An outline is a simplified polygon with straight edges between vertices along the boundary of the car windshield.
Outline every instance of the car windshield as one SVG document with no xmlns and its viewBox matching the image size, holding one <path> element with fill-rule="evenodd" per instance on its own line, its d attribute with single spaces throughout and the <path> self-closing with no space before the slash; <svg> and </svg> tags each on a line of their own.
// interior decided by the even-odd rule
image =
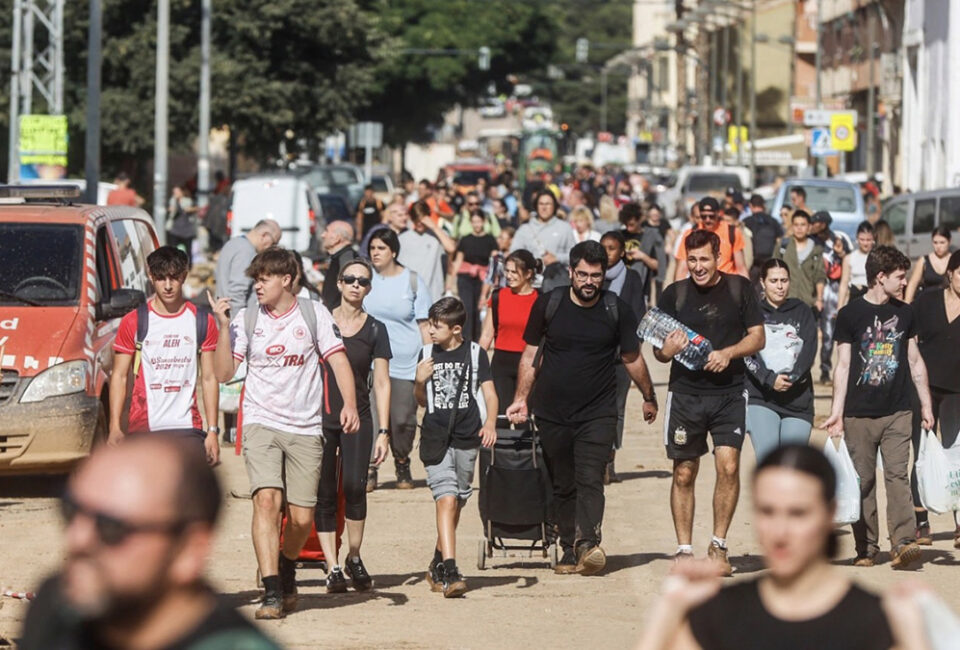
<svg viewBox="0 0 960 650">
<path fill-rule="evenodd" d="M 738 191 L 742 191 L 742 187 L 739 176 L 735 174 L 702 174 L 698 173 L 690 176 L 687 182 L 687 191 L 701 193 L 723 193 L 727 188 L 732 187 Z"/>
<path fill-rule="evenodd" d="M 792 184 L 788 187 L 785 197 L 789 197 L 789 191 L 795 187 L 803 187 L 806 193 L 806 204 L 811 214 L 818 211 L 839 212 L 857 212 L 857 206 L 855 189 L 851 186 L 824 186 Z M 787 200 L 792 203 L 789 198 Z"/>
<path fill-rule="evenodd" d="M 375 192 L 388 192 L 389 190 L 385 177 L 378 176 L 374 176 L 371 182 L 373 186 Z"/>
<path fill-rule="evenodd" d="M 350 220 L 350 215 L 346 205 L 341 197 L 328 195 L 320 195 L 319 198 L 324 217 L 327 222 L 338 220 Z"/>
<path fill-rule="evenodd" d="M 29 304 L 34 303 L 58 305 L 75 304 L 78 300 L 81 282 L 83 229 L 79 226 L 69 225 L 18 223 L 1 223 L 0 228 L 0 304 Z"/>
<path fill-rule="evenodd" d="M 485 170 L 462 170 L 455 172 L 453 184 L 473 186 L 477 184 L 478 180 L 482 178 L 488 182 L 490 179 L 490 173 Z"/>
<path fill-rule="evenodd" d="M 349 185 L 362 183 L 362 181 L 359 177 L 357 172 L 348 168 L 331 168 L 329 171 L 334 185 Z"/>
</svg>

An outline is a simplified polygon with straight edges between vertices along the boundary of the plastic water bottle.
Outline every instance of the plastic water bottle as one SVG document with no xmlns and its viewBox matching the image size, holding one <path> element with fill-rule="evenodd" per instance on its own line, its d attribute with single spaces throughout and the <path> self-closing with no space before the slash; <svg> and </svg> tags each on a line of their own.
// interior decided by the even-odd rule
<svg viewBox="0 0 960 650">
<path fill-rule="evenodd" d="M 714 350 L 710 341 L 659 309 L 655 307 L 647 311 L 640 323 L 637 332 L 641 340 L 651 343 L 655 347 L 662 348 L 664 341 L 670 333 L 678 329 L 686 333 L 689 342 L 687 346 L 675 355 L 674 359 L 690 370 L 701 370 L 706 363 L 708 356 Z"/>
</svg>

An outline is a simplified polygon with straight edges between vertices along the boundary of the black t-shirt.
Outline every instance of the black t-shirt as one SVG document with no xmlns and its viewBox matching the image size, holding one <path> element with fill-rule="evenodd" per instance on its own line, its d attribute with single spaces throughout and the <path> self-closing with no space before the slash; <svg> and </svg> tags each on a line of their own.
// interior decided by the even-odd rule
<svg viewBox="0 0 960 650">
<path fill-rule="evenodd" d="M 947 321 L 944 298 L 945 290 L 928 290 L 920 293 L 913 304 L 919 349 L 927 367 L 930 386 L 950 393 L 960 393 L 960 373 L 957 368 L 960 364 L 960 318 L 955 319 L 952 323 Z"/>
<path fill-rule="evenodd" d="M 618 322 L 614 323 L 604 304 L 603 294 L 591 307 L 580 307 L 570 299 L 570 287 L 561 287 L 554 290 L 562 294 L 561 302 L 549 325 L 545 323 L 547 306 L 552 292 L 541 295 L 533 305 L 524 335 L 524 341 L 529 345 L 539 345 L 545 329 L 546 333 L 540 368 L 534 385 L 531 403 L 533 412 L 536 416 L 552 422 L 582 422 L 603 417 L 617 416 L 615 360 L 618 348 L 623 354 L 639 351 L 640 342 L 636 332 L 638 323 L 632 307 L 618 297 Z"/>
<path fill-rule="evenodd" d="M 750 327 L 763 325 L 764 318 L 756 292 L 747 279 L 740 276 L 721 272 L 719 283 L 707 288 L 700 288 L 689 278 L 669 285 L 664 291 L 658 304 L 660 309 L 710 341 L 714 350 L 722 349 L 736 344 L 743 339 Z M 691 371 L 674 359 L 671 366 L 669 388 L 673 392 L 688 394 L 726 394 L 741 392 L 744 386 L 745 364 L 743 358 L 731 360 L 724 372 Z"/>
<path fill-rule="evenodd" d="M 854 300 L 839 311 L 836 322 L 834 338 L 837 343 L 851 343 L 851 357 L 844 414 L 850 417 L 881 417 L 912 408 L 910 380 L 907 355 L 908 341 L 916 335 L 913 310 L 909 305 L 894 298 L 882 305 L 874 305 L 862 297 Z"/>
<path fill-rule="evenodd" d="M 689 621 L 694 638 L 704 650 L 820 650 L 889 650 L 893 645 L 892 633 L 878 597 L 854 585 L 834 608 L 818 617 L 801 621 L 788 621 L 777 618 L 767 611 L 761 600 L 757 581 L 753 580 L 724 587 L 713 597 L 690 612 Z"/>
<path fill-rule="evenodd" d="M 496 240 L 492 235 L 486 234 L 478 236 L 474 234 L 470 234 L 463 237 L 460 241 L 457 250 L 463 253 L 465 262 L 478 265 L 485 266 L 489 263 L 490 256 L 498 248 Z"/>
<path fill-rule="evenodd" d="M 360 418 L 369 415 L 371 408 L 369 386 L 369 377 L 374 359 L 391 359 L 392 355 L 388 333 L 385 325 L 368 314 L 361 328 L 354 336 L 342 338 L 348 360 L 354 375 L 357 407 Z M 339 417 L 343 406 L 343 398 L 331 369 L 325 365 L 325 377 L 327 396 L 325 403 L 323 423 L 324 427 L 334 430 L 341 430 Z"/>
<path fill-rule="evenodd" d="M 467 373 L 462 383 L 453 431 L 450 435 L 450 446 L 461 449 L 469 449 L 479 447 L 481 443 L 479 432 L 483 425 L 477 403 L 471 389 L 471 375 L 473 371 L 469 343 L 465 343 L 451 350 L 444 350 L 438 345 L 432 345 L 431 357 L 434 361 L 434 373 L 427 386 L 428 406 L 422 422 L 422 436 L 446 435 L 454 405 L 454 395 L 463 373 Z M 486 351 L 481 350 L 478 356 L 476 387 L 478 391 L 483 382 L 493 380 Z M 424 357 L 422 350 L 418 362 Z"/>
<path fill-rule="evenodd" d="M 64 600 L 59 588 L 59 580 L 55 577 L 47 580 L 40 589 L 36 599 L 28 610 L 21 641 L 18 646 L 22 650 L 115 650 L 100 639 L 95 628 L 81 619 Z M 160 650 L 280 650 L 278 646 L 231 607 L 217 599 L 213 609 L 196 627 L 174 643 L 165 646 Z"/>
<path fill-rule="evenodd" d="M 351 246 L 348 245 L 331 255 L 329 267 L 326 273 L 321 293 L 321 300 L 330 312 L 341 304 L 341 295 L 337 283 L 340 270 L 344 263 L 358 257 L 358 256 Z"/>
<path fill-rule="evenodd" d="M 363 232 L 366 233 L 377 224 L 381 223 L 383 206 L 380 200 L 376 198 L 369 200 L 362 198 L 358 207 L 362 214 L 362 222 Z"/>
</svg>

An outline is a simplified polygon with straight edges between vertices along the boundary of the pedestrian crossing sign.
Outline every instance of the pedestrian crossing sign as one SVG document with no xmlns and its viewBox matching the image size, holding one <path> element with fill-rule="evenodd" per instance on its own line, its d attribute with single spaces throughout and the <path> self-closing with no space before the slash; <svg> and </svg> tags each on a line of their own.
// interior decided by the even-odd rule
<svg viewBox="0 0 960 650">
<path fill-rule="evenodd" d="M 821 127 L 812 129 L 811 148 L 811 154 L 817 157 L 837 155 L 838 151 L 831 146 L 831 136 L 830 129 L 825 127 Z"/>
</svg>

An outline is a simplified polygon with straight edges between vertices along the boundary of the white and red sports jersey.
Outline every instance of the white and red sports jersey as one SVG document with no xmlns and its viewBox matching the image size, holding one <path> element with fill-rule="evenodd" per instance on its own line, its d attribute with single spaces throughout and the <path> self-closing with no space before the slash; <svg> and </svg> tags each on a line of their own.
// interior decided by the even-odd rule
<svg viewBox="0 0 960 650">
<path fill-rule="evenodd" d="M 242 412 L 243 423 L 256 423 L 285 432 L 306 435 L 321 435 L 322 413 L 325 398 L 323 369 L 297 302 L 285 313 L 279 316 L 260 306 L 257 321 L 249 349 L 244 324 L 246 307 L 233 318 L 230 328 L 233 357 L 238 360 L 247 359 L 247 373 L 243 391 Z M 318 347 L 324 359 L 344 348 L 341 338 L 334 328 L 334 322 L 328 310 L 319 302 L 311 301 L 316 314 Z"/>
<path fill-rule="evenodd" d="M 198 369 L 196 307 L 188 301 L 177 315 L 162 315 L 154 311 L 152 299 L 148 304 L 149 323 L 146 338 L 142 343 L 140 369 L 134 383 L 130 405 L 128 431 L 133 432 L 159 431 L 177 429 L 203 429 L 203 424 L 196 400 Z M 115 352 L 134 355 L 137 333 L 138 310 L 134 310 L 122 318 L 113 347 Z M 214 351 L 217 343 L 217 327 L 212 314 L 207 313 L 207 335 L 201 346 L 201 351 Z"/>
</svg>

